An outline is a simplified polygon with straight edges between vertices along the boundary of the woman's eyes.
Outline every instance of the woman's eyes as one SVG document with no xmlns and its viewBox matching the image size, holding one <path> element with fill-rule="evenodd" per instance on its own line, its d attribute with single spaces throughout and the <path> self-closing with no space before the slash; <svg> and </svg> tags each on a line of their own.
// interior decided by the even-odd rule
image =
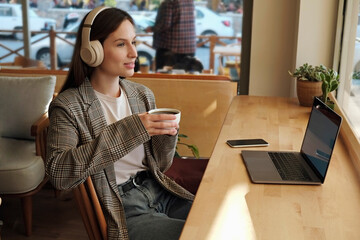
<svg viewBox="0 0 360 240">
<path fill-rule="evenodd" d="M 124 47 L 126 45 L 125 42 L 120 42 L 122 43 L 118 43 L 117 46 L 120 47 Z M 135 46 L 136 46 L 136 41 L 135 40 L 130 43 Z"/>
</svg>

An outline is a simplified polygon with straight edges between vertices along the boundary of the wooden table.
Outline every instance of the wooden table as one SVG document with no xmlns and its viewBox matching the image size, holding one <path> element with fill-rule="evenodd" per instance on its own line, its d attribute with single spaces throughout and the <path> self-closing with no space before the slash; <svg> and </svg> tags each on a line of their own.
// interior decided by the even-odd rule
<svg viewBox="0 0 360 240">
<path fill-rule="evenodd" d="M 238 76 L 240 76 L 240 61 L 241 51 L 241 47 L 239 43 L 235 43 L 237 44 L 231 44 L 224 46 L 215 46 L 213 50 L 214 55 L 218 55 L 219 61 L 219 74 L 223 75 L 226 74 L 224 69 L 224 65 L 223 58 L 226 57 L 226 58 L 231 57 L 235 57 L 235 62 L 234 60 L 235 68 L 238 72 Z"/>
<path fill-rule="evenodd" d="M 264 150 L 299 150 L 310 112 L 310 107 L 301 107 L 296 99 L 269 97 L 236 96 L 232 102 L 200 186 L 180 239 L 184 240 L 205 239 L 227 240 L 232 239 L 302 239 L 360 239 L 360 190 L 359 179 L 341 137 L 337 142 L 324 185 L 317 186 L 255 184 L 251 183 L 242 159 L 240 155 L 241 149 L 237 148 L 231 148 L 225 143 L 227 139 L 248 138 L 263 138 L 270 143 L 269 147 L 263 147 Z"/>
</svg>

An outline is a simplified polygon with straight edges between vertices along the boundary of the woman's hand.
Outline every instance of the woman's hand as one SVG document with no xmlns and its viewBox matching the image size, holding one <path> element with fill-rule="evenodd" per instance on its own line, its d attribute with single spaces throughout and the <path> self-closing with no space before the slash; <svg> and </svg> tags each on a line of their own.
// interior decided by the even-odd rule
<svg viewBox="0 0 360 240">
<path fill-rule="evenodd" d="M 138 115 L 143 124 L 148 132 L 150 136 L 159 135 L 164 135 L 166 134 L 171 135 L 175 135 L 177 134 L 177 130 L 180 126 L 174 121 L 176 118 L 176 116 L 171 114 L 154 114 L 142 113 Z"/>
</svg>

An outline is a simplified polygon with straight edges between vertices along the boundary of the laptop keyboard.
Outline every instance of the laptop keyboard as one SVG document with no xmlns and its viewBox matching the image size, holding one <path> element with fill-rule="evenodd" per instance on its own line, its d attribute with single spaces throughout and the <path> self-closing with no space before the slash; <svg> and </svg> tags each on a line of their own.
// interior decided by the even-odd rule
<svg viewBox="0 0 360 240">
<path fill-rule="evenodd" d="M 269 155 L 276 167 L 279 173 L 283 180 L 304 181 L 310 181 L 311 179 L 305 169 L 301 164 L 299 160 L 296 156 L 295 154 L 290 153 L 286 153 L 268 152 Z"/>
</svg>

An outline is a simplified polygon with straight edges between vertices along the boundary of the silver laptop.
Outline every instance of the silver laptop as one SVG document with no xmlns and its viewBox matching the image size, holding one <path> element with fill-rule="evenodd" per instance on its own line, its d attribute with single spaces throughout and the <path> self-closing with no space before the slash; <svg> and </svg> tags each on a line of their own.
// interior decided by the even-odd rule
<svg viewBox="0 0 360 240">
<path fill-rule="evenodd" d="M 341 124 L 342 118 L 319 99 L 315 98 L 313 104 L 307 127 L 300 152 L 257 151 L 243 150 L 241 154 L 245 163 L 247 170 L 252 182 L 257 183 L 295 184 L 320 184 L 324 183 L 325 178 Z"/>
</svg>

